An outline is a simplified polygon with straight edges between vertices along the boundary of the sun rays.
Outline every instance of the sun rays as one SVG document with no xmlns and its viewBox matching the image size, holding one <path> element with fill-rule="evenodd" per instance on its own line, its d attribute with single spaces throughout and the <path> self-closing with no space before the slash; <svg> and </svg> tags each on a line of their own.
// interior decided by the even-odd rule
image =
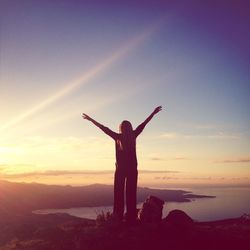
<svg viewBox="0 0 250 250">
<path fill-rule="evenodd" d="M 0 132 L 6 129 L 16 125 L 34 115 L 38 112 L 46 108 L 55 103 L 69 94 L 86 85 L 90 82 L 90 80 L 109 68 L 116 62 L 124 57 L 139 46 L 159 28 L 165 19 L 161 18 L 147 28 L 137 36 L 127 42 L 117 50 L 113 52 L 110 56 L 86 72 L 85 72 L 80 76 L 67 83 L 67 84 L 56 92 L 33 107 L 25 111 L 19 115 L 7 122 L 0 126 Z"/>
</svg>

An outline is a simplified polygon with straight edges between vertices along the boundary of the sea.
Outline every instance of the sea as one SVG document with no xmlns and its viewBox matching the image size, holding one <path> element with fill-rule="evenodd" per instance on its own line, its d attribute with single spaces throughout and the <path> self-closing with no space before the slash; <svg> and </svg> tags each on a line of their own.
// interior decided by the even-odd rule
<svg viewBox="0 0 250 250">
<path fill-rule="evenodd" d="M 167 216 L 167 215 L 171 210 L 178 209 L 182 210 L 188 214 L 192 218 L 196 221 L 212 221 L 225 219 L 232 218 L 237 218 L 245 214 L 250 214 L 250 186 L 248 187 L 209 187 L 187 188 L 181 188 L 181 190 L 189 191 L 195 194 L 207 195 L 212 196 L 217 196 L 214 198 L 199 198 L 193 199 L 189 202 L 165 202 L 163 210 L 163 218 Z M 66 213 L 70 215 L 82 218 L 96 219 L 97 215 L 103 212 L 112 212 L 112 206 L 101 206 L 97 207 L 83 207 L 64 209 L 49 209 L 32 211 L 37 214 L 43 214 Z M 143 203 L 138 203 L 136 208 L 141 208 Z M 178 188 L 171 188 L 176 190 Z"/>
</svg>

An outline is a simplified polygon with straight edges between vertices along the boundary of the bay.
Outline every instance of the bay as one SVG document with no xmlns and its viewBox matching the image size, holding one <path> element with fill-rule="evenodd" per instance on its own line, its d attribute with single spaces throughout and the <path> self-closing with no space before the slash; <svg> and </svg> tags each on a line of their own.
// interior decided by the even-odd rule
<svg viewBox="0 0 250 250">
<path fill-rule="evenodd" d="M 216 196 L 216 198 L 205 198 L 193 199 L 189 202 L 165 202 L 163 210 L 163 219 L 171 210 L 178 209 L 182 210 L 185 212 L 192 218 L 197 221 L 211 221 L 239 217 L 245 213 L 250 214 L 250 187 L 201 187 L 197 188 L 183 188 L 183 190 L 190 191 L 196 194 Z M 112 212 L 112 206 L 101 206 L 97 207 L 84 207 L 64 209 L 49 209 L 37 210 L 33 213 L 40 214 L 63 213 L 82 218 L 96 219 L 97 215 L 103 212 Z M 138 203 L 137 207 L 141 209 L 142 203 Z"/>
</svg>

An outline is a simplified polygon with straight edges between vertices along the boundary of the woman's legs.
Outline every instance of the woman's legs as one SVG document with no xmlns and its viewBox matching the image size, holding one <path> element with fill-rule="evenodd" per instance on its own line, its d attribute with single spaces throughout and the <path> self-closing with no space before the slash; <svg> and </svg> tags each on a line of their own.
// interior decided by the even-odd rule
<svg viewBox="0 0 250 250">
<path fill-rule="evenodd" d="M 126 197 L 127 211 L 127 215 L 128 221 L 135 221 L 137 217 L 137 213 L 136 208 L 137 200 L 136 195 L 137 197 L 137 174 L 138 176 L 137 170 L 135 170 L 133 171 L 127 175 L 126 184 Z"/>
<path fill-rule="evenodd" d="M 124 209 L 124 194 L 125 178 L 126 176 L 121 171 L 117 170 L 115 171 L 114 182 L 114 201 L 113 214 L 118 217 L 117 218 L 121 220 L 123 219 Z"/>
</svg>

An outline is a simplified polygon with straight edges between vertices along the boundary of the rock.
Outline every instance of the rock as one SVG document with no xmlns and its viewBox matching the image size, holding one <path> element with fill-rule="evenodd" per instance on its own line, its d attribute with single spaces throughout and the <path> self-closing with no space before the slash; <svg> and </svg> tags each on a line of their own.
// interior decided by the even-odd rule
<svg viewBox="0 0 250 250">
<path fill-rule="evenodd" d="M 173 225 L 180 226 L 186 226 L 194 224 L 192 218 L 187 215 L 184 211 L 180 210 L 173 210 L 169 212 L 169 213 L 166 217 L 166 222 L 168 222 Z"/>
<path fill-rule="evenodd" d="M 143 204 L 143 205 L 138 214 L 138 217 L 140 221 L 144 222 L 153 223 L 157 223 L 161 221 L 162 217 L 162 211 L 164 203 L 164 201 L 154 196 L 149 196 Z"/>
<path fill-rule="evenodd" d="M 242 219 L 240 220 L 249 221 L 250 221 L 250 214 L 248 214 L 244 213 L 240 218 Z"/>
<path fill-rule="evenodd" d="M 248 214 L 244 213 L 240 218 L 240 221 L 241 223 L 250 225 L 250 214 Z"/>
</svg>

